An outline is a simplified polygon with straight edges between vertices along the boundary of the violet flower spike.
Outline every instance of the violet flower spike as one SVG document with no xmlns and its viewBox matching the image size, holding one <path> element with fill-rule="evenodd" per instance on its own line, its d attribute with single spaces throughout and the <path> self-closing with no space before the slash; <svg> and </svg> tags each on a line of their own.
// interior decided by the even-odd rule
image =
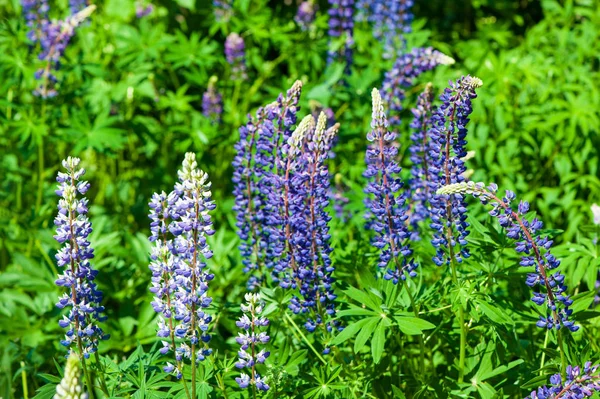
<svg viewBox="0 0 600 399">
<path fill-rule="evenodd" d="M 419 95 L 416 107 L 412 109 L 414 118 L 410 126 L 414 130 L 411 136 L 410 159 L 412 163 L 411 174 L 411 178 L 409 184 L 411 195 L 411 208 L 409 216 L 410 223 L 413 227 L 414 235 L 418 230 L 418 222 L 425 220 L 429 217 L 431 207 L 430 202 L 437 189 L 437 183 L 438 178 L 437 173 L 434 173 L 435 168 L 432 153 L 435 153 L 435 145 L 429 136 L 432 123 L 432 114 L 434 110 L 433 104 L 434 96 L 432 85 L 429 82 L 426 86 L 424 91 Z"/>
<path fill-rule="evenodd" d="M 207 89 L 204 93 L 202 99 L 202 112 L 205 117 L 210 119 L 212 124 L 216 125 L 220 124 L 221 120 L 221 116 L 223 111 L 223 106 L 222 95 L 218 91 L 216 87 L 217 80 L 217 76 L 212 76 L 209 80 Z"/>
<path fill-rule="evenodd" d="M 34 43 L 34 44 L 40 40 L 44 32 L 47 30 L 50 23 L 48 14 L 49 10 L 48 0 L 22 0 L 21 3 L 22 7 L 22 11 L 25 17 L 26 23 L 29 29 L 27 34 L 27 38 Z"/>
<path fill-rule="evenodd" d="M 382 268 L 387 268 L 384 278 L 397 284 L 399 280 L 405 280 L 407 276 L 415 278 L 417 265 L 412 258 L 412 250 L 408 243 L 410 236 L 407 226 L 406 201 L 405 196 L 402 192 L 403 183 L 400 177 L 401 168 L 397 162 L 398 146 L 396 142 L 396 133 L 389 130 L 382 99 L 378 90 L 373 88 L 372 94 L 373 102 L 371 130 L 367 135 L 367 139 L 370 143 L 366 151 L 366 160 L 367 168 L 363 175 L 367 180 L 365 205 L 368 210 L 365 216 L 367 220 L 367 228 L 373 231 L 375 235 L 371 241 L 372 245 L 380 250 L 378 266 Z"/>
<path fill-rule="evenodd" d="M 85 197 L 77 198 L 86 194 L 90 186 L 89 182 L 80 180 L 85 173 L 85 169 L 79 168 L 80 158 L 69 157 L 61 162 L 67 173 L 58 172 L 57 180 L 59 184 L 56 194 L 61 197 L 58 204 L 58 214 L 55 219 L 56 231 L 55 239 L 64 246 L 55 255 L 58 266 L 64 270 L 56 281 L 56 285 L 65 288 L 69 292 L 62 294 L 56 306 L 61 309 L 70 308 L 69 312 L 57 323 L 67 330 L 65 339 L 60 342 L 72 351 L 74 346 L 82 359 L 87 359 L 93 353 L 97 351 L 99 341 L 109 338 L 97 324 L 106 320 L 104 314 L 104 308 L 101 304 L 103 295 L 97 288 L 95 281 L 98 271 L 93 269 L 89 261 L 94 258 L 94 252 L 87 237 L 92 231 L 92 226 L 87 216 L 88 210 L 88 201 Z"/>
<path fill-rule="evenodd" d="M 353 55 L 354 35 L 354 23 L 353 19 L 354 7 L 354 0 L 328 0 L 330 5 L 329 14 L 329 25 L 328 34 L 330 38 L 327 62 L 330 65 L 332 62 L 341 61 L 345 62 L 346 66 L 345 70 L 346 74 L 350 74 Z"/>
<path fill-rule="evenodd" d="M 467 194 L 477 197 L 481 203 L 492 205 L 492 210 L 488 213 L 498 219 L 501 226 L 505 228 L 507 237 L 516 241 L 515 246 L 516 251 L 523 254 L 520 265 L 524 267 L 534 267 L 534 272 L 527 275 L 526 284 L 533 288 L 540 286 L 539 292 L 534 292 L 532 300 L 538 306 L 546 305 L 546 315 L 542 315 L 536 325 L 541 328 L 558 329 L 565 327 L 571 331 L 576 331 L 580 328 L 569 319 L 573 312 L 570 308 L 573 302 L 566 293 L 568 287 L 564 284 L 565 276 L 556 270 L 561 263 L 550 251 L 553 241 L 546 236 L 540 236 L 539 231 L 543 228 L 543 223 L 535 217 L 530 221 L 524 217 L 529 210 L 529 204 L 525 201 L 520 201 L 515 210 L 511 206 L 516 197 L 514 193 L 507 190 L 505 196 L 500 198 L 496 195 L 497 189 L 496 184 L 491 184 L 486 188 L 483 183 L 463 182 L 443 186 L 436 192 L 443 196 L 459 195 L 463 196 Z"/>
<path fill-rule="evenodd" d="M 245 80 L 247 77 L 247 72 L 245 50 L 245 44 L 243 38 L 238 34 L 234 32 L 228 35 L 225 42 L 225 54 L 227 61 L 231 66 L 231 78 L 234 80 Z"/>
<path fill-rule="evenodd" d="M 476 77 L 467 76 L 459 78 L 456 82 L 450 82 L 450 87 L 446 89 L 440 97 L 442 104 L 434 113 L 431 119 L 432 126 L 429 132 L 431 143 L 430 155 L 432 159 L 430 167 L 435 179 L 437 190 L 444 185 L 463 182 L 466 169 L 463 159 L 466 155 L 466 145 L 467 127 L 472 109 L 471 100 L 477 97 L 475 90 L 482 86 L 482 81 Z M 466 203 L 461 193 L 450 195 L 443 195 L 435 194 L 430 198 L 431 210 L 431 226 L 434 230 L 432 243 L 436 249 L 436 254 L 432 260 L 439 266 L 453 262 L 461 263 L 463 259 L 469 257 L 466 238 L 469 233 L 466 218 Z"/>
<path fill-rule="evenodd" d="M 57 93 L 56 87 L 57 79 L 53 72 L 59 69 L 60 60 L 63 55 L 70 40 L 74 34 L 76 29 L 85 19 L 89 17 L 96 8 L 96 5 L 91 5 L 64 20 L 51 23 L 41 24 L 42 30 L 39 36 L 39 41 L 41 45 L 41 52 L 37 58 L 45 62 L 45 66 L 35 72 L 35 78 L 41 81 L 34 94 L 43 98 L 48 98 L 55 97 Z"/>
<path fill-rule="evenodd" d="M 555 374 L 550 377 L 550 386 L 545 385 L 532 392 L 524 399 L 580 399 L 593 396 L 595 392 L 600 392 L 600 382 L 599 365 L 592 366 L 592 362 L 586 362 L 582 369 L 578 366 L 567 366 L 566 373 L 566 379 L 563 381 L 561 374 Z"/>
<path fill-rule="evenodd" d="M 264 381 L 258 373 L 256 369 L 256 364 L 263 364 L 270 354 L 270 352 L 260 348 L 260 346 L 267 344 L 270 338 L 265 331 L 260 331 L 269 326 L 269 320 L 261 315 L 264 309 L 264 303 L 261 301 L 260 294 L 254 293 L 247 293 L 245 296 L 246 304 L 241 304 L 242 316 L 235 324 L 243 331 L 238 334 L 236 341 L 241 347 L 238 353 L 239 358 L 235 366 L 239 369 L 249 369 L 250 375 L 243 373 L 235 379 L 240 388 L 246 388 L 252 385 L 262 391 L 267 391 L 270 387 Z"/>
<path fill-rule="evenodd" d="M 407 53 L 401 54 L 397 57 L 391 70 L 386 72 L 384 78 L 381 91 L 385 106 L 389 113 L 389 121 L 392 126 L 398 126 L 400 123 L 400 112 L 403 109 L 402 102 L 405 98 L 405 88 L 411 87 L 418 76 L 425 72 L 433 69 L 439 65 L 450 65 L 455 62 L 452 58 L 430 47 L 425 48 L 416 48 Z"/>
<path fill-rule="evenodd" d="M 216 21 L 220 23 L 226 23 L 230 20 L 233 15 L 233 0 L 213 0 L 214 16 Z"/>
<path fill-rule="evenodd" d="M 301 3 L 298 7 L 297 13 L 294 19 L 299 26 L 304 31 L 308 30 L 310 26 L 314 21 L 315 18 L 317 5 L 315 4 L 313 0 L 306 0 Z"/>
</svg>

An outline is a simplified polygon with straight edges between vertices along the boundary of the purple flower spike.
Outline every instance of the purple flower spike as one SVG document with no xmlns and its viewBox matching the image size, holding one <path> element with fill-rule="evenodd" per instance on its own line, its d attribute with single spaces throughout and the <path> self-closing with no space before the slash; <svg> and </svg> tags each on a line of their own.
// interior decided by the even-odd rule
<svg viewBox="0 0 600 399">
<path fill-rule="evenodd" d="M 228 62 L 232 68 L 231 70 L 232 80 L 243 80 L 247 78 L 245 54 L 245 44 L 243 39 L 238 33 L 230 33 L 227 37 L 225 43 L 225 55 Z"/>
<path fill-rule="evenodd" d="M 214 233 L 209 212 L 215 209 L 215 205 L 211 198 L 210 183 L 206 174 L 197 167 L 194 153 L 186 153 L 182 168 L 178 172 L 179 181 L 169 195 L 163 192 L 154 194 L 150 203 L 151 235 L 149 239 L 153 244 L 149 268 L 152 272 L 152 285 L 150 290 L 155 296 L 152 306 L 156 312 L 160 314 L 157 336 L 164 338 L 160 351 L 163 355 L 173 351 L 176 362 L 175 366 L 168 363 L 164 371 L 174 374 L 177 378 L 181 378 L 185 360 L 200 362 L 213 351 L 206 344 L 211 339 L 207 329 L 212 318 L 206 311 L 213 299 L 208 295 L 208 284 L 215 276 L 207 271 L 204 259 L 212 258 L 212 253 L 205 239 Z"/>
<path fill-rule="evenodd" d="M 246 388 L 253 384 L 259 389 L 265 391 L 270 388 L 261 378 L 256 369 L 256 365 L 264 363 L 271 353 L 263 349 L 259 351 L 259 346 L 268 343 L 270 339 L 266 332 L 260 331 L 262 327 L 267 327 L 269 324 L 269 320 L 261 315 L 264 309 L 264 303 L 261 301 L 260 294 L 248 293 L 245 296 L 246 304 L 242 304 L 241 308 L 243 315 L 235 324 L 244 331 L 239 334 L 235 341 L 242 347 L 238 353 L 239 358 L 236 367 L 240 369 L 246 368 L 250 369 L 250 375 L 242 373 L 239 377 L 235 379 L 240 388 Z"/>
<path fill-rule="evenodd" d="M 400 123 L 400 117 L 399 113 L 403 109 L 402 102 L 405 98 L 405 93 L 404 89 L 413 85 L 415 78 L 425 72 L 433 69 L 439 65 L 449 65 L 454 63 L 453 59 L 438 51 L 428 46 L 428 48 L 415 48 L 409 53 L 402 54 L 397 57 L 391 70 L 386 72 L 382 86 L 382 96 L 386 107 L 390 113 L 390 124 L 397 127 Z"/>
<path fill-rule="evenodd" d="M 204 92 L 202 100 L 202 112 L 205 117 L 210 119 L 212 124 L 217 125 L 220 123 L 223 110 L 222 95 L 217 91 L 216 84 L 217 80 L 216 76 L 212 76 L 209 81 L 207 90 Z"/>
<path fill-rule="evenodd" d="M 346 64 L 346 73 L 350 74 L 350 69 L 352 62 L 352 48 L 354 44 L 354 23 L 353 19 L 354 7 L 354 0 L 329 0 L 330 7 L 329 12 L 329 27 L 328 34 L 330 38 L 329 48 L 327 62 L 329 64 L 336 61 L 344 61 Z"/>
<path fill-rule="evenodd" d="M 515 245 L 516 251 L 523 254 L 520 264 L 524 267 L 535 267 L 534 273 L 529 273 L 526 280 L 526 284 L 533 288 L 540 287 L 539 292 L 534 292 L 532 300 L 538 306 L 546 306 L 546 310 L 537 323 L 538 328 L 559 329 L 564 326 L 571 331 L 576 331 L 580 328 L 569 319 L 573 312 L 570 308 L 573 302 L 566 293 L 568 287 L 564 284 L 565 276 L 556 270 L 560 264 L 560 260 L 556 259 L 550 251 L 553 242 L 546 236 L 542 236 L 538 233 L 543 226 L 542 222 L 535 218 L 530 221 L 525 218 L 525 214 L 529 209 L 528 202 L 522 201 L 517 205 L 517 210 L 513 210 L 514 193 L 507 190 L 505 196 L 500 199 L 497 195 L 497 188 L 496 184 L 490 184 L 486 189 L 484 183 L 462 182 L 444 186 L 436 192 L 442 196 L 463 196 L 467 194 L 475 196 L 484 204 L 490 204 L 492 208 L 490 215 L 496 217 L 505 230 L 509 238 L 516 241 Z"/>
<path fill-rule="evenodd" d="M 578 366 L 574 367 L 568 365 L 566 372 L 566 378 L 564 383 L 560 374 L 553 375 L 550 379 L 550 386 L 543 385 L 524 399 L 581 399 L 593 396 L 595 392 L 600 392 L 600 374 L 598 373 L 599 365 L 592 366 L 592 362 L 588 362 L 584 365 L 583 370 Z"/>
<path fill-rule="evenodd" d="M 304 1 L 298 6 L 298 10 L 296 15 L 294 19 L 301 29 L 305 31 L 309 29 L 310 25 L 314 22 L 316 11 L 316 6 L 312 0 L 307 0 L 309 1 Z"/>
<path fill-rule="evenodd" d="M 45 62 L 45 66 L 35 73 L 35 78 L 41 81 L 39 86 L 34 92 L 35 95 L 44 98 L 49 98 L 57 96 L 57 91 L 55 87 L 58 80 L 53 72 L 59 69 L 60 60 L 63 55 L 70 40 L 74 34 L 76 29 L 85 19 L 89 17 L 96 7 L 95 5 L 91 5 L 64 20 L 50 23 L 46 20 L 39 20 L 39 31 L 35 30 L 31 38 L 40 42 L 41 48 L 41 52 L 37 58 Z"/>
<path fill-rule="evenodd" d="M 389 131 L 382 99 L 378 90 L 374 88 L 372 92 L 373 104 L 371 130 L 367 135 L 367 139 L 370 143 L 366 151 L 366 160 L 367 168 L 363 175 L 368 181 L 365 191 L 367 195 L 365 203 L 368 210 L 366 214 L 367 222 L 367 228 L 375 232 L 375 236 L 372 240 L 372 245 L 380 250 L 378 266 L 382 268 L 387 268 L 384 278 L 397 284 L 399 280 L 405 280 L 407 276 L 415 278 L 417 265 L 411 258 L 412 250 L 408 244 L 409 234 L 407 227 L 407 220 L 405 198 L 401 191 L 403 184 L 400 176 L 401 169 L 397 162 L 398 148 L 396 141 L 396 133 Z"/>
<path fill-rule="evenodd" d="M 56 228 L 56 234 L 54 238 L 64 246 L 55 255 L 58 266 L 64 270 L 58 277 L 55 284 L 68 290 L 59 300 L 57 307 L 61 309 L 69 307 L 70 311 L 59 321 L 59 325 L 67 330 L 65 337 L 60 343 L 71 349 L 74 345 L 82 358 L 89 358 L 90 354 L 96 352 L 100 340 L 104 340 L 109 338 L 96 323 L 104 321 L 107 317 L 103 315 L 104 308 L 101 304 L 103 294 L 98 289 L 94 281 L 98 271 L 93 269 L 90 264 L 90 260 L 94 258 L 94 252 L 87 237 L 92 231 L 92 226 L 87 216 L 88 210 L 88 201 L 85 197 L 77 198 L 86 194 L 90 186 L 88 182 L 79 180 L 85 173 L 85 169 L 79 168 L 80 158 L 69 157 L 61 162 L 67 173 L 59 172 L 57 178 L 59 185 L 56 193 L 61 197 L 58 204 L 58 213 L 54 221 Z"/>
<path fill-rule="evenodd" d="M 476 98 L 475 89 L 481 87 L 482 83 L 480 79 L 469 76 L 453 81 L 440 97 L 442 104 L 434 113 L 432 117 L 432 127 L 430 131 L 430 138 L 432 142 L 430 153 L 433 159 L 431 170 L 436 176 L 437 188 L 450 184 L 463 182 L 466 169 L 462 158 L 466 157 L 466 144 L 467 126 L 472 109 L 471 100 Z M 440 195 L 436 194 L 430 199 L 431 207 L 431 226 L 434 230 L 432 244 L 438 249 L 433 260 L 439 266 L 455 261 L 459 263 L 465 258 L 469 257 L 466 238 L 469 233 L 466 218 L 466 202 L 461 194 L 451 195 Z"/>
<path fill-rule="evenodd" d="M 229 21 L 233 14 L 233 0 L 213 0 L 214 15 L 217 22 L 226 23 Z"/>
</svg>

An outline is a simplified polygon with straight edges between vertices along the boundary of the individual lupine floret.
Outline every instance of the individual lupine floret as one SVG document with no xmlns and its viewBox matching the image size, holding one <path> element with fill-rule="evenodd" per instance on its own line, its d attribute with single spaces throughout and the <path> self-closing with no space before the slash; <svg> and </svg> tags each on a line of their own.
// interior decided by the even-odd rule
<svg viewBox="0 0 600 399">
<path fill-rule="evenodd" d="M 292 128 L 296 122 L 296 116 L 302 84 L 299 80 L 284 95 L 280 95 L 276 102 L 260 108 L 245 126 L 240 127 L 240 140 L 235 144 L 236 155 L 233 162 L 234 170 L 233 177 L 235 202 L 234 209 L 236 213 L 238 233 L 241 239 L 240 249 L 245 272 L 252 274 L 249 280 L 249 289 L 253 289 L 260 285 L 266 275 L 266 269 L 273 269 L 282 253 L 285 243 L 281 229 L 278 198 L 272 197 L 284 168 L 281 160 L 285 156 L 282 151 L 282 143 L 290 137 Z"/>
<path fill-rule="evenodd" d="M 225 54 L 227 61 L 231 66 L 231 76 L 233 80 L 242 80 L 247 79 L 245 50 L 245 44 L 243 38 L 237 33 L 233 32 L 228 35 L 225 42 Z"/>
<path fill-rule="evenodd" d="M 302 1 L 298 7 L 297 13 L 294 19 L 299 26 L 300 26 L 302 30 L 308 30 L 309 26 L 314 22 L 316 11 L 316 6 L 313 0 Z"/>
<path fill-rule="evenodd" d="M 60 382 L 56 387 L 56 393 L 53 397 L 53 399 L 87 399 L 88 395 L 83 390 L 83 385 L 81 381 L 81 371 L 79 357 L 72 352 L 68 359 L 64 371 L 64 375 Z"/>
<path fill-rule="evenodd" d="M 592 362 L 586 362 L 582 370 L 579 366 L 572 367 L 570 364 L 566 370 L 566 377 L 565 382 L 560 374 L 555 374 L 550 377 L 550 386 L 543 385 L 524 399 L 581 399 L 593 396 L 595 392 L 600 392 L 600 374 L 598 373 L 599 365 L 592 366 Z"/>
<path fill-rule="evenodd" d="M 437 188 L 437 174 L 433 172 L 432 165 L 435 163 L 431 156 L 434 151 L 432 139 L 429 137 L 432 120 L 434 94 L 432 86 L 429 82 L 426 86 L 424 91 L 419 95 L 416 106 L 412 111 L 414 117 L 410 127 L 414 130 L 411 136 L 410 159 L 412 163 L 411 176 L 409 183 L 412 200 L 410 216 L 410 223 L 415 231 L 418 231 L 417 223 L 428 218 L 430 210 L 430 200 L 435 193 Z"/>
<path fill-rule="evenodd" d="M 212 352 L 207 345 L 210 339 L 208 327 L 212 318 L 206 311 L 213 299 L 208 295 L 208 284 L 215 276 L 209 273 L 203 259 L 212 258 L 212 253 L 206 241 L 207 236 L 214 234 L 210 213 L 216 206 L 211 199 L 210 183 L 206 174 L 197 167 L 194 153 L 186 153 L 182 167 L 178 172 L 179 182 L 175 184 L 174 191 L 168 195 L 164 192 L 154 195 L 150 204 L 151 233 L 150 241 L 154 243 L 151 255 L 152 286 L 150 289 L 156 297 L 152 304 L 155 311 L 160 314 L 157 336 L 164 338 L 161 354 L 174 352 L 176 364 L 167 363 L 165 371 L 181 379 L 186 358 L 192 361 L 192 374 L 195 369 L 196 364 Z"/>
<path fill-rule="evenodd" d="M 58 204 L 58 214 L 55 219 L 56 231 L 55 239 L 64 246 L 55 255 L 59 267 L 63 269 L 63 273 L 59 275 L 55 284 L 68 290 L 59 299 L 57 307 L 61 309 L 70 307 L 70 311 L 59 322 L 60 327 L 67 329 L 65 339 L 60 343 L 72 350 L 72 344 L 83 358 L 89 358 L 90 354 L 96 352 L 99 341 L 109 338 L 96 323 L 105 321 L 104 308 L 101 304 L 102 298 L 102 292 L 98 290 L 95 281 L 98 271 L 91 268 L 90 261 L 95 255 L 87 236 L 92 232 L 92 226 L 87 216 L 88 210 L 88 200 L 84 197 L 78 199 L 78 195 L 84 195 L 90 187 L 89 182 L 80 180 L 85 173 L 85 169 L 79 168 L 80 158 L 69 157 L 61 162 L 67 173 L 58 172 L 57 180 L 59 184 L 56 194 L 61 197 Z"/>
<path fill-rule="evenodd" d="M 430 153 L 433 161 L 431 165 L 432 173 L 437 176 L 435 187 L 439 188 L 444 185 L 463 182 L 466 169 L 463 159 L 466 155 L 466 144 L 467 126 L 472 109 L 471 101 L 476 97 L 475 90 L 482 86 L 482 81 L 476 77 L 467 76 L 459 78 L 456 82 L 450 82 L 450 87 L 446 89 L 440 97 L 442 104 L 433 114 L 430 135 L 432 146 Z M 461 194 L 447 195 L 434 194 L 430 200 L 431 206 L 431 226 L 434 230 L 432 243 L 437 249 L 433 260 L 439 266 L 453 262 L 462 262 L 463 258 L 469 257 L 466 238 L 469 233 L 466 218 L 466 202 Z"/>
<path fill-rule="evenodd" d="M 541 328 L 554 328 L 559 329 L 562 325 L 572 331 L 576 331 L 580 328 L 569 320 L 573 310 L 569 309 L 573 302 L 566 293 L 565 276 L 556 270 L 561 263 L 550 251 L 553 241 L 546 236 L 538 234 L 544 223 L 534 217 L 530 222 L 524 217 L 529 210 L 529 204 L 525 201 L 520 201 L 515 211 L 511 205 L 517 196 L 511 191 L 507 190 L 504 198 L 499 198 L 496 194 L 498 188 L 495 184 L 491 184 L 486 188 L 483 183 L 463 182 L 441 187 L 437 193 L 441 195 L 472 195 L 478 198 L 484 204 L 491 204 L 492 210 L 488 213 L 498 219 L 501 226 L 506 229 L 507 237 L 516 241 L 515 246 L 516 251 L 523 254 L 519 265 L 526 267 L 535 266 L 535 272 L 527 275 L 526 284 L 532 288 L 539 286 L 541 292 L 534 292 L 532 301 L 539 306 L 546 304 L 548 315 L 540 316 L 537 326 Z"/>
<path fill-rule="evenodd" d="M 55 86 L 57 79 L 53 71 L 59 69 L 60 59 L 63 55 L 70 40 L 74 34 L 77 27 L 95 10 L 96 6 L 92 5 L 82 10 L 77 13 L 70 16 L 64 20 L 51 23 L 43 24 L 39 39 L 41 46 L 41 52 L 38 58 L 46 63 L 44 67 L 35 72 L 35 78 L 42 81 L 34 93 L 34 94 L 43 98 L 55 97 L 57 93 Z"/>
<path fill-rule="evenodd" d="M 400 177 L 401 167 L 397 164 L 398 147 L 395 141 L 396 133 L 389 131 L 388 124 L 381 96 L 377 89 L 372 90 L 372 115 L 371 130 L 367 135 L 367 139 L 370 143 L 367 148 L 365 157 L 367 168 L 363 175 L 368 181 L 365 191 L 367 195 L 365 202 L 367 209 L 367 228 L 376 232 L 371 244 L 380 250 L 378 266 L 382 268 L 387 268 L 384 278 L 397 284 L 399 280 L 405 280 L 407 275 L 411 277 L 416 276 L 417 264 L 411 259 L 412 251 L 408 244 L 409 234 L 406 224 L 407 216 L 406 212 L 405 197 L 401 191 L 403 183 Z"/>
<path fill-rule="evenodd" d="M 232 5 L 234 0 L 213 0 L 213 4 L 215 20 L 219 22 L 225 23 L 229 21 L 233 14 L 233 9 Z"/>
<path fill-rule="evenodd" d="M 261 301 L 260 294 L 254 293 L 247 293 L 245 296 L 246 304 L 242 304 L 241 307 L 243 314 L 236 323 L 239 328 L 243 330 L 235 340 L 241 347 L 238 353 L 239 358 L 237 363 L 235 364 L 238 369 L 249 369 L 250 375 L 243 373 L 235 379 L 240 388 L 246 388 L 252 385 L 262 391 L 266 391 L 270 388 L 261 377 L 256 369 L 256 365 L 264 363 L 271 353 L 259 347 L 268 343 L 270 338 L 265 331 L 259 331 L 269 325 L 269 320 L 261 315 L 264 309 L 264 303 Z"/>
<path fill-rule="evenodd" d="M 391 70 L 386 72 L 382 86 L 382 96 L 386 107 L 389 111 L 389 121 L 392 126 L 398 126 L 400 123 L 400 117 L 399 113 L 403 109 L 402 102 L 405 98 L 405 88 L 412 86 L 416 77 L 427 71 L 431 70 L 439 65 L 450 65 L 455 62 L 452 58 L 430 47 L 425 48 L 416 48 L 407 53 L 401 54 L 397 57 Z"/>
<path fill-rule="evenodd" d="M 350 73 L 350 69 L 352 62 L 352 48 L 354 44 L 354 23 L 353 19 L 354 7 L 354 0 L 328 0 L 330 5 L 329 14 L 329 25 L 328 34 L 330 38 L 328 56 L 327 60 L 328 64 L 337 61 L 344 61 L 346 64 L 346 73 Z"/>
<path fill-rule="evenodd" d="M 357 10 L 359 10 L 357 20 L 368 20 L 373 26 L 373 33 L 375 38 L 384 42 L 384 55 L 389 58 L 395 53 L 396 49 L 402 49 L 405 45 L 405 41 L 404 34 L 411 31 L 410 25 L 413 19 L 413 16 L 410 10 L 414 2 L 411 0 L 362 0 L 357 3 Z"/>
<path fill-rule="evenodd" d="M 212 76 L 209 80 L 208 87 L 206 91 L 204 92 L 202 100 L 202 111 L 204 116 L 210 119 L 212 123 L 218 125 L 220 122 L 223 109 L 222 99 L 222 95 L 218 92 L 216 86 L 217 80 L 217 76 Z"/>
</svg>

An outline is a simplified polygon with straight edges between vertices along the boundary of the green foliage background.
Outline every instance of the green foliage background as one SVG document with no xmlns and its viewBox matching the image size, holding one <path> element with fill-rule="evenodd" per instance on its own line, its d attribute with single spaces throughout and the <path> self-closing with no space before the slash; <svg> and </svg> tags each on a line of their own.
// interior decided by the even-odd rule
<svg viewBox="0 0 600 399">
<path fill-rule="evenodd" d="M 375 271 L 373 255 L 361 220 L 363 156 L 370 115 L 370 89 L 381 85 L 384 72 L 392 66 L 366 24 L 357 24 L 353 73 L 340 85 L 344 65 L 325 66 L 327 20 L 325 0 L 312 29 L 303 33 L 293 20 L 296 8 L 281 1 L 237 0 L 235 15 L 228 24 L 216 24 L 209 0 L 158 1 L 153 15 L 136 20 L 133 0 L 97 1 L 98 9 L 78 31 L 68 47 L 59 73 L 60 95 L 47 101 L 32 96 L 40 63 L 26 39 L 26 28 L 17 0 L 0 0 L 0 301 L 0 397 L 22 397 L 21 372 L 27 372 L 30 393 L 44 384 L 38 373 L 56 373 L 53 358 L 63 363 L 58 341 L 62 333 L 57 323 L 54 253 L 59 245 L 52 239 L 56 199 L 54 178 L 62 159 L 71 154 L 81 157 L 92 187 L 89 193 L 94 232 L 91 237 L 109 318 L 106 328 L 113 336 L 100 350 L 116 363 L 133 353 L 129 363 L 158 361 L 144 354 L 155 340 L 154 316 L 149 294 L 147 202 L 153 192 L 171 188 L 184 152 L 197 152 L 200 166 L 211 175 L 218 208 L 214 216 L 217 232 L 211 242 L 215 255 L 210 264 L 216 277 L 211 287 L 220 319 L 216 348 L 234 354 L 230 340 L 245 280 L 236 247 L 230 165 L 238 127 L 247 120 L 246 114 L 269 102 L 299 78 L 304 82 L 301 117 L 317 103 L 333 108 L 342 127 L 333 165 L 337 182 L 348 188 L 352 218 L 347 225 L 334 220 L 336 275 L 343 282 L 348 303 L 364 303 L 348 286 L 378 286 L 368 277 Z M 568 1 L 416 1 L 414 31 L 408 37 L 408 47 L 431 45 L 458 60 L 456 64 L 425 75 L 404 104 L 408 109 L 428 79 L 441 91 L 447 81 L 468 73 L 484 80 L 474 107 L 468 141 L 476 156 L 467 163 L 475 181 L 496 182 L 503 189 L 512 189 L 531 204 L 562 246 L 570 291 L 583 294 L 579 308 L 587 310 L 598 271 L 599 249 L 590 242 L 594 234 L 590 204 L 600 201 L 600 4 L 594 0 Z M 337 397 L 353 397 L 363 386 L 379 398 L 392 394 L 392 383 L 414 393 L 427 383 L 429 395 L 520 396 L 522 384 L 537 374 L 544 334 L 530 325 L 515 327 L 514 320 L 533 313 L 525 303 L 529 294 L 511 256 L 496 264 L 489 259 L 510 246 L 482 211 L 472 215 L 478 252 L 464 271 L 466 284 L 458 294 L 470 303 L 474 324 L 484 319 L 473 332 L 469 366 L 476 383 L 469 389 L 429 374 L 426 381 L 408 378 L 408 386 L 385 378 L 389 364 L 409 362 L 386 350 L 381 363 L 373 370 L 369 352 L 352 370 L 303 368 L 305 397 L 320 397 L 310 389 L 325 381 L 344 381 Z M 417 283 L 424 308 L 444 307 L 450 295 L 443 270 L 435 270 L 422 247 L 421 255 L 428 270 Z M 451 367 L 457 339 L 451 308 L 428 319 L 440 329 L 435 341 L 438 372 Z M 235 30 L 245 37 L 250 78 L 242 83 L 229 80 L 229 67 L 223 55 L 224 37 Z M 201 97 L 211 75 L 217 75 L 224 100 L 224 121 L 217 126 L 201 115 Z M 599 321 L 589 312 L 590 326 L 572 340 L 573 361 L 599 350 Z M 408 111 L 401 134 L 403 164 L 407 165 Z M 67 0 L 52 2 L 54 18 L 66 16 Z M 382 286 L 374 308 L 389 299 L 390 287 Z M 497 376 L 514 367 L 514 375 Z M 547 349 L 549 359 L 557 353 Z"/>
</svg>

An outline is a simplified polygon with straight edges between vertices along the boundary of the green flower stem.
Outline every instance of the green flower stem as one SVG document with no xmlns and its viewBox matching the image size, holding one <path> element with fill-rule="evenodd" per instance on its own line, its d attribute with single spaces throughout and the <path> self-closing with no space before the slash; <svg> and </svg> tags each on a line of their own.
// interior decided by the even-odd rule
<svg viewBox="0 0 600 399">
<path fill-rule="evenodd" d="M 112 396 L 109 394 L 104 375 L 105 370 L 100 360 L 100 358 L 97 351 L 94 353 L 96 362 L 97 363 L 100 377 L 101 389 L 104 394 L 108 397 Z"/>
<path fill-rule="evenodd" d="M 461 383 L 464 381 L 464 373 L 466 352 L 467 340 L 467 329 L 465 323 L 465 310 L 460 303 L 459 312 L 460 336 L 459 363 L 459 373 L 458 382 Z M 459 284 L 456 265 L 453 248 L 450 246 L 451 269 L 452 273 L 452 279 L 456 287 L 459 288 Z"/>
<path fill-rule="evenodd" d="M 557 339 L 559 346 L 561 362 L 561 373 L 564 377 L 565 376 L 567 365 L 567 361 L 564 349 L 564 346 L 562 338 L 562 333 L 563 329 L 557 331 Z"/>
<path fill-rule="evenodd" d="M 418 337 L 420 348 L 420 367 L 419 371 L 420 371 L 419 375 L 423 376 L 425 369 L 425 347 L 422 332 Z M 413 309 L 414 314 L 416 318 L 419 318 L 419 310 L 416 305 L 414 298 L 408 286 L 408 279 L 401 287 L 406 287 L 406 291 L 409 297 L 411 305 Z"/>
<path fill-rule="evenodd" d="M 21 373 L 22 383 L 23 395 L 24 399 L 28 399 L 28 392 L 27 379 L 27 375 L 25 367 L 25 364 L 22 360 L 21 365 L 22 370 Z"/>
<path fill-rule="evenodd" d="M 542 369 L 543 369 L 545 362 L 545 357 L 546 353 L 545 350 L 547 347 L 548 340 L 549 336 L 550 329 L 546 329 L 545 337 L 543 347 L 541 359 L 540 366 L 540 374 L 538 375 L 542 376 L 544 373 Z"/>
<path fill-rule="evenodd" d="M 287 312 L 284 312 L 285 316 L 287 320 L 291 323 L 298 333 L 302 338 L 302 339 L 312 350 L 323 364 L 328 364 L 325 360 L 321 355 L 308 340 Z"/>
</svg>

